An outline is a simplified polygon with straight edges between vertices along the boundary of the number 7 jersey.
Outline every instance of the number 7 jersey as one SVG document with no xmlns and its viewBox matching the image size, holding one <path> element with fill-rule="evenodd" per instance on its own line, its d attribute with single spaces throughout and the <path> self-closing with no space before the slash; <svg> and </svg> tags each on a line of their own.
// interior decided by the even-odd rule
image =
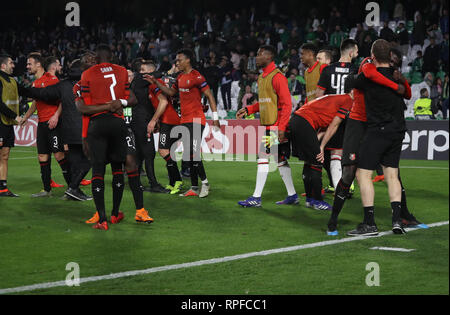
<svg viewBox="0 0 450 315">
<path fill-rule="evenodd" d="M 128 75 L 126 69 L 123 67 L 115 64 L 107 63 L 101 63 L 90 68 L 83 72 L 81 79 L 81 95 L 86 105 L 99 105 L 107 103 L 113 100 L 124 99 L 128 99 L 130 92 L 130 87 L 128 81 Z M 92 116 L 98 115 L 103 113 L 99 113 Z M 123 116 L 115 115 L 121 117 Z"/>
</svg>

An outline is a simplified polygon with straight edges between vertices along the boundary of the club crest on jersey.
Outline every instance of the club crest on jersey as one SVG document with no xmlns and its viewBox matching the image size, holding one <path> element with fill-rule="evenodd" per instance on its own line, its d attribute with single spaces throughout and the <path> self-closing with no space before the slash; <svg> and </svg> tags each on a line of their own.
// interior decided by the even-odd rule
<svg viewBox="0 0 450 315">
<path fill-rule="evenodd" d="M 187 84 L 191 83 L 190 82 L 190 80 L 187 80 Z"/>
<path fill-rule="evenodd" d="M 355 153 L 351 153 L 350 155 L 349 153 L 349 158 L 351 161 L 355 161 L 356 157 L 356 154 Z"/>
</svg>

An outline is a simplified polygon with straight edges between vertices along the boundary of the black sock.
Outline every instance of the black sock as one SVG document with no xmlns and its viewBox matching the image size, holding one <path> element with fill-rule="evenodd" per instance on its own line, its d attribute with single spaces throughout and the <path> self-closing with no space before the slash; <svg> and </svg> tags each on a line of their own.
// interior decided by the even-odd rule
<svg viewBox="0 0 450 315">
<path fill-rule="evenodd" d="M 391 202 L 392 214 L 392 221 L 393 223 L 399 221 L 400 221 L 400 217 L 402 208 L 401 206 L 401 202 Z"/>
<path fill-rule="evenodd" d="M 169 154 L 165 156 L 164 159 L 166 162 L 166 167 L 168 172 L 169 180 L 169 185 L 173 186 L 174 185 L 176 181 L 181 181 L 181 178 L 180 173 L 178 169 L 177 163 L 171 159 L 171 158 L 170 154 Z"/>
<path fill-rule="evenodd" d="M 158 184 L 155 174 L 154 167 L 154 159 L 145 159 L 145 165 L 146 173 L 150 186 L 152 186 L 152 187 Z"/>
<path fill-rule="evenodd" d="M 44 162 L 40 162 L 41 173 L 41 177 L 44 188 L 44 189 L 46 192 L 50 192 L 51 190 L 51 184 L 50 186 L 51 178 L 51 161 L 49 158 L 49 160 Z"/>
<path fill-rule="evenodd" d="M 407 206 L 406 197 L 406 193 L 404 188 L 402 187 L 401 205 L 401 217 L 403 218 L 407 218 L 410 213 Z"/>
<path fill-rule="evenodd" d="M 113 196 L 113 207 L 111 215 L 116 216 L 117 218 L 119 211 L 120 205 L 122 200 L 124 188 L 124 176 L 122 168 L 122 164 L 117 164 L 119 165 L 111 165 L 112 169 L 113 178 L 112 182 Z"/>
<path fill-rule="evenodd" d="M 182 160 L 182 161 L 181 165 L 182 164 L 181 168 L 183 172 L 189 169 L 190 167 L 190 162 Z"/>
<path fill-rule="evenodd" d="M 322 201 L 323 200 L 322 193 L 322 166 L 315 165 L 310 167 L 311 181 L 313 198 L 316 200 Z"/>
<path fill-rule="evenodd" d="M 313 198 L 312 193 L 312 188 L 310 172 L 310 167 L 308 164 L 304 164 L 302 176 L 306 195 L 307 198 Z"/>
<path fill-rule="evenodd" d="M 103 175 L 98 175 L 94 174 L 92 178 L 92 181 L 91 185 L 93 198 L 96 206 L 97 211 L 99 215 L 99 222 L 101 223 L 105 221 L 106 221 L 105 205 L 104 196 L 104 179 Z"/>
<path fill-rule="evenodd" d="M 410 213 L 407 206 L 406 192 L 401 179 L 400 177 L 400 173 L 398 173 L 398 178 L 401 185 L 402 192 L 401 197 L 401 215 L 400 213 L 401 218 L 408 218 L 410 215 Z"/>
<path fill-rule="evenodd" d="M 60 166 L 65 180 L 68 186 L 70 186 L 71 181 L 71 177 L 70 166 L 69 162 L 67 158 L 63 158 L 63 159 L 58 161 L 58 162 Z"/>
<path fill-rule="evenodd" d="M 323 168 L 326 170 L 330 186 L 333 186 L 333 182 L 330 168 L 331 158 L 331 151 L 329 150 L 325 150 L 324 153 L 324 159 Z"/>
<path fill-rule="evenodd" d="M 191 180 L 191 186 L 194 187 L 198 187 L 198 175 L 199 163 L 198 161 L 195 161 L 191 162 L 190 176 Z"/>
<path fill-rule="evenodd" d="M 198 164 L 198 175 L 201 181 L 203 181 L 207 179 L 206 172 L 204 168 L 203 162 L 201 161 L 199 161 Z"/>
<path fill-rule="evenodd" d="M 338 182 L 335 193 L 333 205 L 332 212 L 331 216 L 333 220 L 337 221 L 338 216 L 342 209 L 345 202 L 346 196 L 348 195 L 350 188 L 351 185 L 346 184 L 342 179 Z"/>
<path fill-rule="evenodd" d="M 143 201 L 143 192 L 141 188 L 141 184 L 139 175 L 138 170 L 133 171 L 127 172 L 129 185 L 132 192 L 135 204 L 136 210 L 140 210 L 140 209 L 144 208 Z"/>
<path fill-rule="evenodd" d="M 76 172 L 72 172 L 71 180 L 71 184 L 70 187 L 75 190 L 78 189 L 81 182 L 85 177 L 89 171 L 90 169 L 90 165 L 83 167 L 77 171 Z"/>
<path fill-rule="evenodd" d="M 138 166 L 138 170 L 139 176 L 144 170 L 144 161 L 142 160 L 143 161 L 138 161 L 136 162 Z"/>
<path fill-rule="evenodd" d="M 364 219 L 363 223 L 370 225 L 375 225 L 374 216 L 374 206 L 369 206 L 371 207 L 364 207 Z"/>
<path fill-rule="evenodd" d="M 7 180 L 0 180 L 0 191 L 3 190 L 7 189 Z"/>
<path fill-rule="evenodd" d="M 384 175 L 383 169 L 381 165 L 378 165 L 377 169 L 376 167 L 376 172 L 378 176 Z"/>
<path fill-rule="evenodd" d="M 174 184 L 177 181 L 182 181 L 182 180 L 179 169 L 177 163 L 177 162 L 172 159 L 171 160 L 170 165 L 167 166 L 172 170 L 172 175 L 174 180 Z"/>
<path fill-rule="evenodd" d="M 70 182 L 71 182 L 69 187 L 75 190 L 79 188 L 80 183 L 85 177 L 89 171 L 91 167 L 89 160 L 85 157 L 82 149 L 82 145 L 69 145 L 70 155 L 70 160 L 71 178 Z"/>
</svg>

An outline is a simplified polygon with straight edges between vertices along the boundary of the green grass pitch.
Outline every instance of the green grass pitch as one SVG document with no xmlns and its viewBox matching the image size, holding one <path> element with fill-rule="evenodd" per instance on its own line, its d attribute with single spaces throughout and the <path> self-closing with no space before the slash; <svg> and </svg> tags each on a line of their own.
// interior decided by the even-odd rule
<svg viewBox="0 0 450 315">
<path fill-rule="evenodd" d="M 111 225 L 108 231 L 99 231 L 84 223 L 95 211 L 93 201 L 79 202 L 60 200 L 64 193 L 64 188 L 53 189 L 54 197 L 47 199 L 32 199 L 30 195 L 42 189 L 35 148 L 15 147 L 11 154 L 8 185 L 20 198 L 0 198 L 0 289 L 66 280 L 66 263 L 75 262 L 79 264 L 81 278 L 184 263 L 331 240 L 347 238 L 345 232 L 354 228 L 363 219 L 358 187 L 352 200 L 347 201 L 340 218 L 339 237 L 330 237 L 325 234 L 329 213 L 305 208 L 303 198 L 298 206 L 276 206 L 274 202 L 284 199 L 286 192 L 278 171 L 270 173 L 263 194 L 263 207 L 259 209 L 245 209 L 238 206 L 236 201 L 245 199 L 253 192 L 256 173 L 256 162 L 205 162 L 205 167 L 211 186 L 210 196 L 204 199 L 185 199 L 178 196 L 144 193 L 145 206 L 156 221 L 151 225 L 137 224 L 134 220 L 134 203 L 128 185 L 125 190 L 121 208 L 126 219 L 118 225 Z M 415 230 L 401 236 L 393 235 L 232 261 L 116 279 L 83 283 L 77 287 L 64 286 L 23 292 L 19 294 L 243 294 L 449 294 L 449 235 L 448 224 L 426 230 Z M 428 223 L 449 221 L 449 180 L 448 161 L 420 161 L 402 160 L 401 173 L 407 192 L 409 209 L 422 221 Z M 375 183 L 376 195 L 375 211 L 377 225 L 380 231 L 391 230 L 391 212 L 385 183 Z M 365 280 L 368 273 L 365 266 L 370 262 L 377 262 L 380 268 L 380 286 L 367 286 Z M 293 162 L 292 167 L 296 189 L 299 194 L 303 192 L 301 177 L 302 165 Z M 167 184 L 167 173 L 162 159 L 158 157 L 155 162 L 157 177 L 162 184 Z M 109 169 L 106 179 L 106 192 L 107 212 L 111 207 L 111 178 Z M 401 252 L 370 250 L 375 246 L 415 249 L 411 252 Z M 53 158 L 52 168 L 53 178 L 60 183 L 64 182 L 59 167 Z M 326 200 L 332 203 L 332 195 L 326 195 Z M 148 184 L 145 177 L 141 177 L 144 185 Z M 90 195 L 90 186 L 83 189 Z"/>
</svg>

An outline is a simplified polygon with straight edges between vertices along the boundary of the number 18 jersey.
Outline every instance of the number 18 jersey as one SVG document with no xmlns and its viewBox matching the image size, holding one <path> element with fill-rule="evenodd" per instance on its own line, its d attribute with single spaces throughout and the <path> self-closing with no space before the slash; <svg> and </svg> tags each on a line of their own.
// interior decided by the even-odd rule
<svg viewBox="0 0 450 315">
<path fill-rule="evenodd" d="M 107 103 L 112 100 L 123 99 L 128 99 L 130 93 L 129 91 L 130 87 L 128 81 L 128 74 L 125 68 L 111 63 L 101 63 L 90 68 L 83 72 L 81 79 L 81 95 L 86 105 L 98 105 Z M 99 113 L 92 116 L 98 115 L 103 113 Z M 124 117 L 114 114 L 119 117 Z"/>
</svg>

